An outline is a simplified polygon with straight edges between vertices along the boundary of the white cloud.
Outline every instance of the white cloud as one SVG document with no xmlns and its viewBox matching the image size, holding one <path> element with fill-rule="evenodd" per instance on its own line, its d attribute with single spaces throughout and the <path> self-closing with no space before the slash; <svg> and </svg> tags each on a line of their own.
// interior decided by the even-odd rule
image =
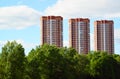
<svg viewBox="0 0 120 79">
<path fill-rule="evenodd" d="M 120 44 L 120 27 L 119 29 L 115 29 L 114 32 L 114 37 L 116 42 Z"/>
<path fill-rule="evenodd" d="M 73 17 L 118 17 L 120 14 L 120 10 L 119 6 L 120 8 L 119 2 L 120 4 L 120 0 L 115 0 L 117 1 L 111 0 L 59 0 L 56 2 L 57 3 L 53 5 L 48 7 L 45 11 L 46 15 L 60 15 L 64 17 L 70 17 L 68 18 Z"/>
<path fill-rule="evenodd" d="M 90 33 L 90 50 L 93 51 L 94 49 L 94 34 L 92 33 Z"/>
<path fill-rule="evenodd" d="M 5 44 L 6 43 L 8 42 L 6 41 L 0 41 L 0 47 L 3 47 Z"/>
<path fill-rule="evenodd" d="M 24 48 L 31 48 L 31 49 L 38 45 L 39 44 L 25 42 L 25 41 L 19 39 L 14 41 L 18 42 L 16 43 L 22 44 Z M 0 41 L 0 47 L 2 47 L 9 41 L 7 40 L 3 40 L 5 41 Z M 9 40 L 11 42 L 15 40 Z"/>
<path fill-rule="evenodd" d="M 33 47 L 34 48 L 40 44 L 36 43 L 32 43 L 23 41 L 25 40 L 18 39 L 17 41 L 16 39 L 15 41 L 20 44 L 25 48 L 25 53 L 27 56 L 30 51 L 30 49 L 31 51 Z M 1 49 L 8 41 L 8 40 L 4 40 L 5 41 L 0 41 L 0 51 Z M 10 40 L 9 39 L 10 42 L 14 41 L 14 40 Z"/>
<path fill-rule="evenodd" d="M 64 48 L 65 47 L 69 47 L 69 41 L 68 40 L 64 40 L 63 43 Z"/>
<path fill-rule="evenodd" d="M 120 29 L 115 29 L 114 32 L 114 36 L 115 40 L 114 38 L 115 44 L 114 42 L 115 46 L 115 52 L 116 54 L 120 54 L 120 49 L 119 51 L 120 45 Z"/>
<path fill-rule="evenodd" d="M 39 20 L 41 13 L 27 6 L 23 5 L 19 6 L 14 6 L 4 7 L 0 7 L 0 29 L 21 29 L 31 26 L 39 24 Z"/>
<path fill-rule="evenodd" d="M 22 44 L 25 49 L 31 48 L 29 49 L 31 49 L 37 46 L 39 44 L 27 42 L 23 41 L 25 40 L 18 39 L 20 40 L 16 40 L 16 42 Z M 11 41 L 13 41 L 12 39 Z"/>
</svg>

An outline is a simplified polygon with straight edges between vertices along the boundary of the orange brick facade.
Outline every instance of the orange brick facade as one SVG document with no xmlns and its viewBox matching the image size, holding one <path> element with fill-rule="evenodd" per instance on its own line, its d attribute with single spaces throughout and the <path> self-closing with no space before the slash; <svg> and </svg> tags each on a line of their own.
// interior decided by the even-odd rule
<svg viewBox="0 0 120 79">
<path fill-rule="evenodd" d="M 70 46 L 74 48 L 80 53 L 87 54 L 90 50 L 90 26 L 89 22 L 90 24 L 90 20 L 86 18 L 76 18 L 74 19 L 69 19 L 69 40 Z"/>
<path fill-rule="evenodd" d="M 60 16 L 42 16 L 41 19 L 41 38 L 42 44 L 46 44 L 45 43 L 52 45 L 55 45 L 59 47 L 63 47 L 63 18 Z"/>
<path fill-rule="evenodd" d="M 95 51 L 105 51 L 111 54 L 115 53 L 114 52 L 114 22 L 110 20 L 102 20 L 100 21 L 95 21 L 94 24 L 94 43 L 95 41 L 94 45 Z"/>
</svg>

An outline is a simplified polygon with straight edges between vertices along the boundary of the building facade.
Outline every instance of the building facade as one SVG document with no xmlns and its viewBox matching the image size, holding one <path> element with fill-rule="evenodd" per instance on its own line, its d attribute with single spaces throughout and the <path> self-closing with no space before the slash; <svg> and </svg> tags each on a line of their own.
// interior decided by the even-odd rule
<svg viewBox="0 0 120 79">
<path fill-rule="evenodd" d="M 94 47 L 96 51 L 105 51 L 111 54 L 115 53 L 114 52 L 114 22 L 111 20 L 102 20 L 100 21 L 95 21 L 94 24 L 94 43 L 95 41 L 94 45 L 95 43 Z"/>
<path fill-rule="evenodd" d="M 41 43 L 44 44 L 46 43 L 51 45 L 55 45 L 59 47 L 63 47 L 63 18 L 60 16 L 42 16 L 41 19 Z"/>
<path fill-rule="evenodd" d="M 70 46 L 74 48 L 80 53 L 87 54 L 90 50 L 90 20 L 87 18 L 76 18 L 72 19 L 69 19 L 69 40 Z"/>
</svg>

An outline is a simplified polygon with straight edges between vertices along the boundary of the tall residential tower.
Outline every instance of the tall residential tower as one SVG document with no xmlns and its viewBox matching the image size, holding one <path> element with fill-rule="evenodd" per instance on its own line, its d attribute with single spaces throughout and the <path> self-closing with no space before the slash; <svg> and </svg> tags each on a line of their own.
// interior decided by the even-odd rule
<svg viewBox="0 0 120 79">
<path fill-rule="evenodd" d="M 95 50 L 98 51 L 105 51 L 111 54 L 115 53 L 114 52 L 114 22 L 111 20 L 102 20 L 100 21 L 95 21 L 94 24 L 94 39 L 95 43 L 94 47 L 95 45 Z"/>
<path fill-rule="evenodd" d="M 55 45 L 59 47 L 62 47 L 63 45 L 63 18 L 60 16 L 42 16 L 41 19 L 41 33 L 42 31 L 41 36 L 42 44 L 46 44 L 45 43 L 52 45 Z"/>
<path fill-rule="evenodd" d="M 74 48 L 80 53 L 87 54 L 90 50 L 90 20 L 87 18 L 73 18 L 75 19 L 70 19 L 69 22 L 69 38 L 70 46 Z"/>
</svg>

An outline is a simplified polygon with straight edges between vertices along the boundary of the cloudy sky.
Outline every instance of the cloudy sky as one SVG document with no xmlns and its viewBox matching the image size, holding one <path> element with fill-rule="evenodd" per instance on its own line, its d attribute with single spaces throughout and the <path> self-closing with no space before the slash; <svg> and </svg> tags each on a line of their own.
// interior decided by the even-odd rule
<svg viewBox="0 0 120 79">
<path fill-rule="evenodd" d="M 94 42 L 93 38 L 94 36 L 93 31 L 95 30 L 93 29 L 94 25 L 93 24 L 95 20 L 105 20 L 103 19 L 113 20 L 114 22 L 114 27 L 115 33 L 114 31 L 115 43 L 115 52 L 116 54 L 120 54 L 120 4 L 119 6 L 120 0 L 0 0 L 0 41 L 0 51 L 2 47 L 7 41 L 9 41 L 16 40 L 17 42 L 22 44 L 25 49 L 26 54 L 33 48 L 37 45 L 41 44 L 40 43 L 40 17 L 43 15 L 59 15 L 64 17 L 64 27 L 63 25 L 64 30 L 63 34 L 64 38 L 64 46 L 69 46 L 68 43 L 68 19 L 70 18 L 74 18 L 78 17 L 83 18 L 89 18 L 90 20 L 90 25 L 91 43 L 91 50 L 94 50 L 93 44 Z"/>
</svg>

